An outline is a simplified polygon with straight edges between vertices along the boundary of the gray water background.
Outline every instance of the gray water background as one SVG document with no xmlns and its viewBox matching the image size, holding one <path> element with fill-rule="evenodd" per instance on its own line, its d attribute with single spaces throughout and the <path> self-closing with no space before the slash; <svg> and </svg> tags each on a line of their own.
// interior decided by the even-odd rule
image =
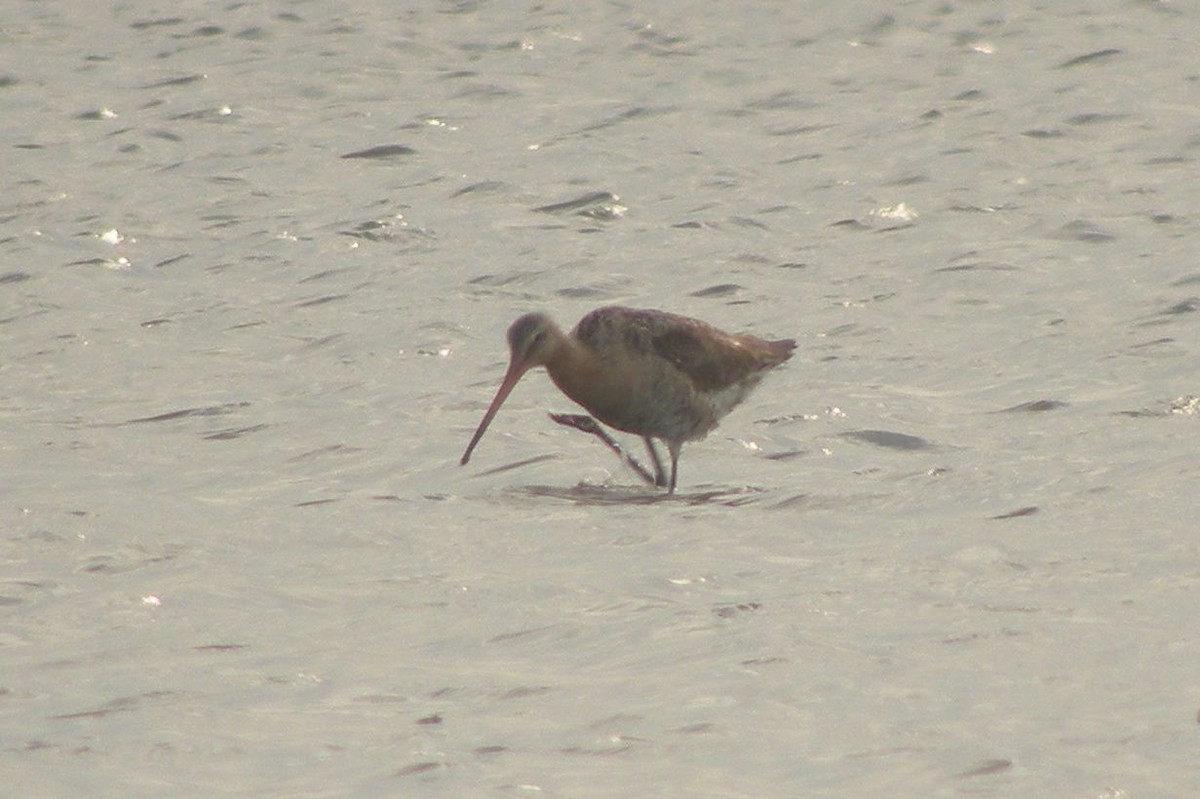
<svg viewBox="0 0 1200 799">
<path fill-rule="evenodd" d="M 0 27 L 0 766 L 9 796 L 1052 797 L 1102 799 L 1200 796 L 1200 548 L 1198 508 L 1200 16 L 1182 2 L 654 3 L 47 2 L 8 3 Z M 547 310 L 565 325 L 610 302 L 689 313 L 725 328 L 799 340 L 799 351 L 707 440 L 685 446 L 676 497 L 646 490 L 595 442 L 544 417 L 573 407 L 539 372 L 522 382 L 467 467 L 456 463 L 504 369 L 506 326 L 521 312 Z"/>
</svg>

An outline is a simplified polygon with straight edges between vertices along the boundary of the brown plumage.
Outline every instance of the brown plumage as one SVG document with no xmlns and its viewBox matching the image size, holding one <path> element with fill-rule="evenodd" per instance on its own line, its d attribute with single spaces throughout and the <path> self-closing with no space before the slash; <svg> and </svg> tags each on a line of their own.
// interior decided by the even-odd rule
<svg viewBox="0 0 1200 799">
<path fill-rule="evenodd" d="M 745 398 L 761 380 L 765 372 L 789 359 L 796 345 L 793 340 L 768 341 L 748 334 L 729 334 L 698 320 L 665 312 L 612 306 L 598 309 L 584 316 L 568 336 L 547 316 L 536 312 L 518 318 L 507 331 L 512 358 L 500 387 L 460 461 L 465 464 L 505 399 L 524 373 L 537 366 L 545 366 L 552 380 L 566 394 L 607 426 L 643 437 L 655 464 L 655 483 L 674 492 L 680 448 L 685 441 L 701 439 L 717 425 L 720 419 Z M 668 482 L 653 443 L 654 437 L 665 441 L 672 459 Z"/>
</svg>

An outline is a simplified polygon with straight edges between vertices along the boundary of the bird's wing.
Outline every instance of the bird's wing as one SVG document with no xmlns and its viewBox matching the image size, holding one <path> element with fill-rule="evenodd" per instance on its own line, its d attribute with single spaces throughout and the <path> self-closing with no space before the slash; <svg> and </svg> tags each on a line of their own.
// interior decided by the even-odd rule
<svg viewBox="0 0 1200 799">
<path fill-rule="evenodd" d="M 696 320 L 687 319 L 675 323 L 653 335 L 651 340 L 654 351 L 661 357 L 670 362 L 692 381 L 699 391 L 718 391 L 745 380 L 755 373 L 786 359 L 786 355 L 779 354 L 771 347 L 771 343 L 751 336 L 726 333 Z"/>
<path fill-rule="evenodd" d="M 696 319 L 669 313 L 612 306 L 592 311 L 580 321 L 573 333 L 577 339 L 602 351 L 606 342 L 622 341 L 626 352 L 656 356 L 672 364 L 701 391 L 719 391 L 788 359 L 795 345 L 793 341 L 768 341 L 746 334 L 729 334 Z"/>
</svg>

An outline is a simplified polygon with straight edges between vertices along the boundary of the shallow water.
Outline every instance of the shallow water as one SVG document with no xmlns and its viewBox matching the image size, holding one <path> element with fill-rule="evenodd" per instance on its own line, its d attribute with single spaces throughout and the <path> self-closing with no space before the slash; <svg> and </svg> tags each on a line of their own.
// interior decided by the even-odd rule
<svg viewBox="0 0 1200 799">
<path fill-rule="evenodd" d="M 3 770 L 19 795 L 483 796 L 1176 797 L 1197 794 L 1200 550 L 1195 533 L 1200 268 L 1196 264 L 1196 19 L 1176 3 L 1128 2 L 1023 5 L 908 3 L 883 14 L 862 3 L 777 4 L 722 14 L 699 4 L 497 7 L 484 4 L 201 4 L 18 4 L 0 28 L 4 200 L 0 200 L 0 460 Z M 573 408 L 540 373 L 524 378 L 466 468 L 457 462 L 504 370 L 506 325 L 520 313 L 545 309 L 566 324 L 604 303 L 662 308 L 769 337 L 796 337 L 800 350 L 710 437 L 684 447 L 676 497 L 646 489 L 596 442 L 545 418 Z"/>
</svg>

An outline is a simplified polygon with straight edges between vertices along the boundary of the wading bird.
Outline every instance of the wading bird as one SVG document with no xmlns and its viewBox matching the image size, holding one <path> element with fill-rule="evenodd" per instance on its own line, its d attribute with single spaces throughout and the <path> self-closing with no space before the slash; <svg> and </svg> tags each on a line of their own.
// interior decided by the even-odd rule
<svg viewBox="0 0 1200 799">
<path fill-rule="evenodd" d="M 459 462 L 465 465 L 494 417 L 521 377 L 533 367 L 544 366 L 559 389 L 594 416 L 551 414 L 553 421 L 594 434 L 625 458 L 649 482 L 675 492 L 679 454 L 684 441 L 703 439 L 731 409 L 744 400 L 769 370 L 789 359 L 796 345 L 794 340 L 765 340 L 752 335 L 725 332 L 698 320 L 660 311 L 611 306 L 597 309 L 584 316 L 570 334 L 564 333 L 547 315 L 536 312 L 519 317 L 507 330 L 511 359 L 502 383 Z M 594 421 L 643 437 L 656 471 L 653 478 L 620 448 Z M 670 456 L 669 479 L 654 444 L 655 437 L 665 442 Z"/>
</svg>

